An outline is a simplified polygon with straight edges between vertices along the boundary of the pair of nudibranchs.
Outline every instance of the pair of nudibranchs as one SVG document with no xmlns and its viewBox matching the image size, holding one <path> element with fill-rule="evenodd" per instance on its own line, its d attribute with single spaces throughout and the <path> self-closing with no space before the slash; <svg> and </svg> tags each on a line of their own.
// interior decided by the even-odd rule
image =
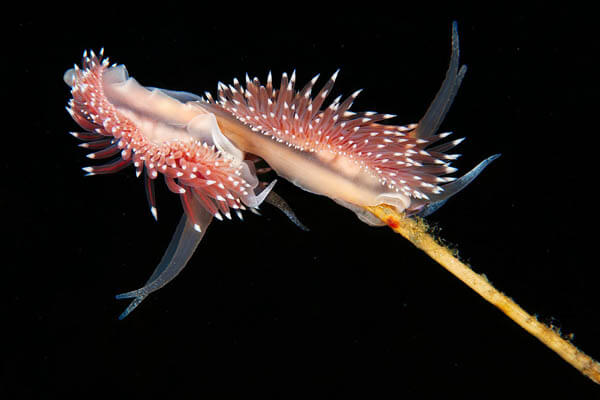
<svg viewBox="0 0 600 400">
<path fill-rule="evenodd" d="M 334 85 L 337 71 L 315 96 L 311 96 L 318 74 L 300 90 L 295 89 L 295 75 L 283 74 L 279 88 L 275 88 L 270 73 L 265 84 L 247 77 L 245 87 L 235 78 L 232 85 L 218 84 L 218 101 L 207 92 L 203 98 L 191 93 L 144 87 L 128 75 L 124 65 L 110 65 L 102 54 L 84 53 L 81 68 L 76 66 L 65 73 L 64 80 L 71 88 L 72 97 L 67 108 L 71 116 L 87 132 L 71 133 L 85 142 L 81 146 L 95 151 L 87 156 L 92 159 L 117 158 L 105 165 L 83 168 L 89 175 L 112 173 L 133 164 L 138 176 L 144 173 L 146 192 L 152 214 L 156 217 L 153 182 L 161 174 L 169 190 L 179 195 L 185 211 L 163 258 L 145 285 L 140 289 L 116 296 L 134 299 L 120 317 L 124 318 L 147 296 L 169 282 L 183 269 L 195 250 L 212 219 L 231 218 L 231 210 L 241 218 L 241 210 L 255 210 L 264 200 L 276 205 L 301 227 L 288 205 L 272 191 L 275 181 L 268 184 L 259 181 L 255 161 L 262 160 L 279 175 L 305 190 L 326 196 L 355 212 L 362 221 L 372 225 L 384 225 L 363 207 L 386 203 L 408 214 L 428 215 L 471 182 L 497 155 L 488 158 L 459 179 L 445 176 L 457 170 L 449 165 L 459 155 L 445 154 L 462 140 L 437 143 L 451 133 L 436 133 L 456 94 L 466 71 L 466 66 L 459 67 L 459 49 L 457 28 L 454 22 L 452 34 L 452 56 L 445 79 L 433 102 L 419 123 L 405 126 L 389 125 L 382 122 L 394 116 L 370 112 L 351 112 L 350 108 L 360 90 L 343 100 L 339 97 L 325 107 L 325 100 Z"/>
</svg>

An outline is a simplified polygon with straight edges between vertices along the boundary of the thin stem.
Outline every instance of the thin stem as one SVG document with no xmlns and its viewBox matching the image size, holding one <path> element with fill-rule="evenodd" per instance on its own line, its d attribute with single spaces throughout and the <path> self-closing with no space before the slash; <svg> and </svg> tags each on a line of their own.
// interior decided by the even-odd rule
<svg viewBox="0 0 600 400">
<path fill-rule="evenodd" d="M 451 250 L 437 242 L 427 231 L 427 226 L 423 220 L 406 217 L 402 214 L 398 214 L 393 208 L 384 205 L 365 208 L 382 220 L 396 232 L 402 235 L 418 248 L 422 250 L 437 262 L 485 299 L 498 308 L 515 322 L 551 349 L 566 361 L 596 383 L 600 385 L 600 364 L 577 348 L 567 340 L 561 337 L 559 333 L 539 321 L 533 316 L 529 314 L 511 299 L 496 289 L 485 277 L 474 272 L 470 267 L 458 260 Z"/>
</svg>

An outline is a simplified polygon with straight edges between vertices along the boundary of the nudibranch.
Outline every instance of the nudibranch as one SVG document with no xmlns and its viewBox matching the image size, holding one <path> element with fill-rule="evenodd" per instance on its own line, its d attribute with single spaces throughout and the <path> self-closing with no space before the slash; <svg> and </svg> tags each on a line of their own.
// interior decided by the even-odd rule
<svg viewBox="0 0 600 400">
<path fill-rule="evenodd" d="M 355 212 L 362 221 L 372 225 L 384 224 L 365 210 L 365 206 L 388 204 L 408 214 L 428 215 L 472 181 L 497 155 L 489 157 L 459 179 L 447 176 L 457 170 L 449 165 L 458 155 L 445 153 L 463 140 L 442 141 L 451 133 L 436 133 L 452 102 L 466 72 L 466 66 L 459 67 L 459 49 L 457 28 L 454 22 L 452 32 L 452 51 L 450 65 L 443 83 L 429 108 L 418 123 L 402 126 L 382 123 L 394 115 L 371 112 L 353 113 L 350 109 L 360 90 L 343 100 L 339 97 L 325 107 L 325 100 L 331 92 L 338 73 L 334 74 L 315 96 L 310 97 L 318 75 L 299 91 L 295 90 L 295 72 L 289 77 L 284 72 L 278 90 L 274 86 L 270 72 L 265 85 L 247 76 L 244 88 L 236 78 L 231 86 L 219 83 L 217 101 L 208 93 L 201 97 L 191 93 L 144 87 L 128 76 L 125 66 L 110 65 L 106 59 L 84 53 L 82 69 L 76 66 L 65 73 L 64 80 L 72 89 L 72 98 L 67 109 L 76 122 L 88 132 L 73 133 L 77 138 L 87 141 L 82 146 L 96 151 L 87 157 L 98 159 L 118 155 L 115 160 L 103 166 L 83 168 L 90 175 L 115 172 L 133 163 L 138 175 L 144 174 L 146 191 L 152 213 L 156 219 L 153 182 L 161 173 L 170 191 L 180 195 L 185 212 L 161 261 L 143 288 L 116 296 L 134 299 L 119 318 L 124 318 L 146 297 L 172 280 L 184 268 L 213 218 L 231 217 L 231 208 L 237 212 L 246 208 L 255 209 L 266 199 L 279 207 L 302 228 L 283 200 L 270 191 L 274 184 L 259 183 L 252 159 L 261 158 L 279 175 L 307 191 L 326 196 Z"/>
<path fill-rule="evenodd" d="M 133 78 L 129 78 L 124 66 L 109 66 L 108 59 L 102 59 L 102 50 L 99 57 L 92 52 L 83 56 L 82 68 L 76 66 L 65 73 L 64 80 L 71 88 L 72 97 L 67 108 L 70 115 L 87 132 L 72 132 L 73 136 L 85 141 L 81 146 L 95 151 L 87 156 L 93 159 L 102 159 L 117 155 L 116 159 L 104 165 L 84 168 L 88 175 L 105 174 L 115 172 L 133 164 L 139 177 L 144 172 L 146 192 L 152 214 L 157 217 L 153 181 L 161 174 L 171 192 L 179 194 L 185 212 L 161 261 L 148 281 L 141 289 L 118 295 L 117 298 L 134 298 L 132 302 L 119 318 L 124 318 L 146 297 L 169 282 L 183 269 L 202 238 L 213 217 L 223 220 L 223 215 L 231 220 L 231 209 L 242 219 L 240 210 L 257 208 L 265 199 L 275 182 L 264 188 L 260 187 L 253 165 L 242 158 L 242 154 L 220 131 L 214 115 L 197 106 L 192 102 L 183 103 L 158 89 L 150 90 L 139 85 Z"/>
<path fill-rule="evenodd" d="M 460 155 L 446 153 L 461 142 L 464 138 L 441 143 L 451 132 L 436 134 L 460 86 L 466 71 L 466 66 L 459 67 L 459 43 L 456 21 L 452 28 L 452 48 L 450 65 L 443 83 L 429 108 L 418 123 L 402 126 L 381 123 L 395 115 L 372 112 L 353 112 L 349 110 L 361 90 L 355 92 L 343 101 L 339 96 L 324 108 L 325 99 L 331 92 L 337 76 L 337 71 L 313 98 L 311 94 L 319 74 L 298 91 L 295 90 L 296 73 L 283 74 L 279 88 L 275 89 L 270 72 L 265 86 L 256 78 L 250 79 L 247 74 L 244 88 L 236 78 L 231 85 L 218 84 L 218 100 L 206 93 L 204 98 L 196 97 L 197 103 L 205 110 L 215 115 L 222 132 L 240 150 L 260 157 L 279 175 L 307 191 L 326 196 L 355 212 L 362 221 L 377 226 L 385 224 L 363 208 L 386 203 L 409 215 L 414 214 L 425 216 L 439 208 L 449 198 L 464 188 L 491 162 L 500 155 L 489 157 L 459 179 L 448 176 L 457 170 L 449 164 Z"/>
</svg>

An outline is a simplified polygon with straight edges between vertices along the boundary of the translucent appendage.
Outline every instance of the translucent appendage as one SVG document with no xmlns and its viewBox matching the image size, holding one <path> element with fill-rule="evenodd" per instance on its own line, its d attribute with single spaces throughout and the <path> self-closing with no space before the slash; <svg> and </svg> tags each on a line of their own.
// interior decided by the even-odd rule
<svg viewBox="0 0 600 400">
<path fill-rule="evenodd" d="M 151 276 L 143 287 L 139 289 L 125 293 L 117 295 L 116 299 L 125 299 L 132 298 L 134 299 L 119 317 L 120 321 L 128 315 L 151 293 L 163 287 L 180 273 L 186 265 L 200 242 L 212 218 L 207 218 L 207 223 L 202 226 L 201 232 L 196 231 L 184 212 L 178 225 L 174 235 L 163 257 Z"/>
<path fill-rule="evenodd" d="M 450 64 L 444 81 L 433 101 L 424 115 L 419 122 L 414 134 L 418 138 L 426 138 L 435 134 L 448 111 L 461 84 L 467 69 L 466 64 L 459 68 L 459 40 L 458 36 L 457 23 L 453 21 L 452 28 L 452 52 Z"/>
<path fill-rule="evenodd" d="M 448 183 L 443 186 L 444 191 L 437 195 L 429 195 L 431 202 L 425 205 L 417 214 L 424 217 L 431 214 L 441 207 L 447 200 L 463 189 L 468 185 L 492 162 L 498 158 L 500 154 L 495 155 L 491 156 L 481 162 L 467 173 L 455 181 Z"/>
<path fill-rule="evenodd" d="M 284 213 L 297 227 L 304 231 L 309 231 L 309 228 L 304 225 L 297 217 L 292 209 L 284 199 L 272 190 L 266 195 L 265 202 L 274 206 Z"/>
</svg>

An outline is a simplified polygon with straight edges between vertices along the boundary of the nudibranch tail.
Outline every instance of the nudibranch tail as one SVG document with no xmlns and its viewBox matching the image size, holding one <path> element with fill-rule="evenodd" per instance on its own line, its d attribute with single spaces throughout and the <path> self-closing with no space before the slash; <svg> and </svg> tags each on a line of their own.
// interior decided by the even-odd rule
<svg viewBox="0 0 600 400">
<path fill-rule="evenodd" d="M 87 142 L 80 146 L 93 151 L 88 157 L 94 159 L 116 158 L 103 165 L 82 168 L 90 175 L 113 173 L 133 164 L 139 177 L 143 172 L 148 203 L 153 217 L 158 217 L 154 192 L 154 180 L 161 174 L 170 191 L 179 195 L 184 209 L 185 215 L 163 259 L 144 288 L 120 296 L 136 298 L 123 316 L 130 312 L 149 294 L 173 279 L 185 266 L 213 217 L 222 220 L 224 216 L 230 220 L 232 208 L 238 216 L 240 210 L 258 207 L 273 187 L 274 182 L 261 192 L 255 172 L 243 159 L 243 154 L 220 132 L 215 116 L 192 104 L 178 100 L 182 95 L 177 92 L 166 92 L 158 89 L 148 90 L 129 77 L 124 66 L 110 65 L 102 50 L 98 56 L 84 52 L 82 67 L 76 65 L 65 73 L 64 80 L 71 88 L 72 97 L 67 108 L 70 115 L 86 131 L 71 134 Z"/>
<path fill-rule="evenodd" d="M 295 89 L 296 73 L 282 75 L 280 86 L 275 88 L 270 72 L 264 85 L 256 78 L 247 77 L 244 88 L 236 78 L 231 85 L 218 84 L 218 101 L 207 96 L 209 100 L 202 103 L 202 107 L 216 115 L 224 134 L 240 149 L 259 156 L 280 175 L 308 191 L 327 196 L 356 212 L 361 220 L 378 226 L 380 222 L 364 213 L 364 207 L 385 203 L 396 207 L 399 212 L 418 213 L 428 204 L 445 200 L 458 190 L 446 190 L 447 184 L 457 179 L 448 175 L 457 171 L 450 163 L 460 155 L 446 153 L 464 139 L 458 139 L 440 144 L 451 132 L 435 134 L 448 111 L 466 72 L 466 66 L 459 67 L 459 43 L 456 22 L 452 28 L 452 45 L 451 60 L 445 79 L 434 100 L 419 123 L 401 126 L 384 123 L 395 115 L 372 112 L 354 112 L 350 109 L 361 90 L 355 92 L 344 100 L 340 96 L 324 107 L 325 100 L 331 92 L 339 71 L 335 72 L 315 96 L 310 97 L 319 74 L 310 81 L 300 90 Z M 491 160 L 487 161 L 468 174 L 469 179 L 462 179 L 460 188 L 473 179 Z"/>
</svg>

